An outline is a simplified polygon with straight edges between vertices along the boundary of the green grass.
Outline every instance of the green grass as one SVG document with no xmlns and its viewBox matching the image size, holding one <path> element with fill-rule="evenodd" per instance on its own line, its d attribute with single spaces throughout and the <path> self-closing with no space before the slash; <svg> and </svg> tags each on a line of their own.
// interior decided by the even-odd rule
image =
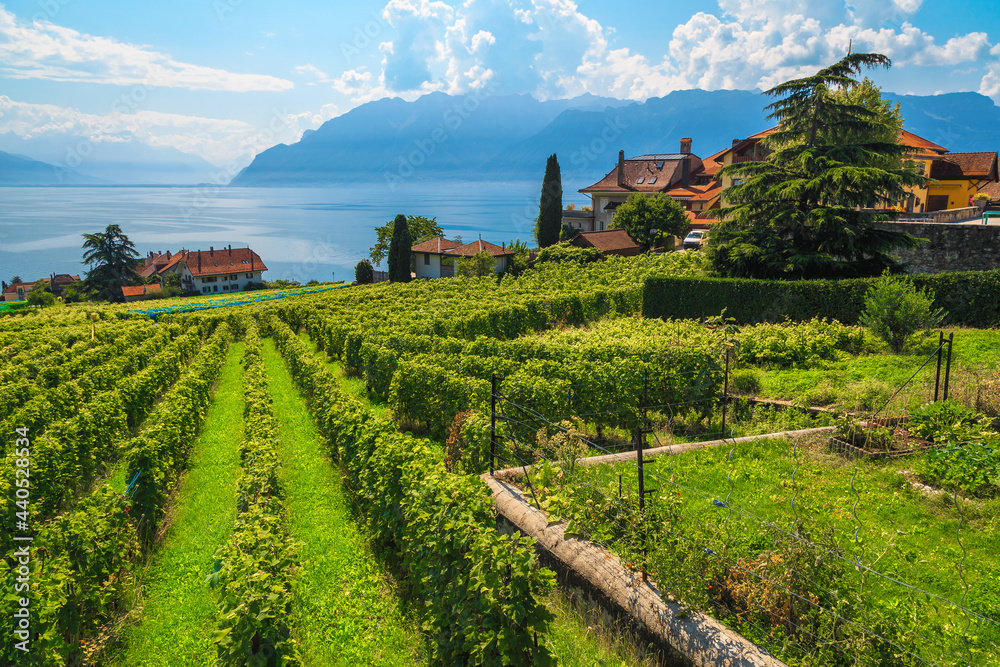
<svg viewBox="0 0 1000 667">
<path fill-rule="evenodd" d="M 899 355 L 887 353 L 853 356 L 841 361 L 822 361 L 806 365 L 761 371 L 761 395 L 788 400 L 798 400 L 815 405 L 833 405 L 845 409 L 871 410 L 873 405 L 878 407 L 917 370 L 938 345 L 936 335 L 909 353 Z M 983 369 L 997 369 L 1000 364 L 1000 330 L 949 328 L 944 332 L 954 334 L 950 396 L 958 398 L 967 397 L 974 403 L 977 388 L 982 389 Z M 908 406 L 918 405 L 933 398 L 936 363 L 933 359 L 890 406 L 891 412 L 900 413 Z"/>
<path fill-rule="evenodd" d="M 913 470 L 912 458 L 878 463 L 844 459 L 816 445 L 798 449 L 798 471 L 790 441 L 766 440 L 660 458 L 651 468 L 662 478 L 647 480 L 647 487 L 659 487 L 650 514 L 659 536 L 648 560 L 663 589 L 702 607 L 724 588 L 748 599 L 765 600 L 765 590 L 754 577 L 740 574 L 721 587 L 717 574 L 722 566 L 717 556 L 705 557 L 704 547 L 775 579 L 798 567 L 810 581 L 807 591 L 836 590 L 838 599 L 851 600 L 856 622 L 897 636 L 938 665 L 966 652 L 962 635 L 967 618 L 954 608 L 870 573 L 863 578 L 851 564 L 829 558 L 828 550 L 841 550 L 844 558 L 957 603 L 963 602 L 975 612 L 1000 622 L 1000 500 L 959 500 L 960 510 L 951 494 L 925 494 L 912 488 L 903 471 Z M 621 555 L 636 559 L 635 531 L 621 531 L 628 523 L 607 510 L 617 508 L 618 473 L 634 497 L 636 467 L 631 465 L 576 467 L 575 477 L 561 482 L 553 473 L 532 474 L 534 487 L 563 518 L 573 517 L 576 529 L 608 545 Z M 996 627 L 972 625 L 970 643 L 979 651 L 969 662 L 985 666 L 1000 658 L 1000 632 Z M 757 517 L 788 532 L 797 516 L 812 539 L 828 546 L 797 552 L 779 543 L 787 537 L 761 526 Z M 750 627 L 737 627 L 760 642 L 769 638 Z M 604 502 L 593 490 L 601 489 L 614 500 Z M 728 498 L 735 511 L 713 504 Z M 700 572 L 683 573 L 680 563 Z M 900 627 L 886 626 L 881 617 Z M 959 564 L 969 587 L 963 584 Z M 707 609 L 718 617 L 720 609 Z"/>
<path fill-rule="evenodd" d="M 264 340 L 264 358 L 274 402 L 275 415 L 281 426 L 278 446 L 290 535 L 303 543 L 299 553 L 300 570 L 292 582 L 294 598 L 292 628 L 302 647 L 306 665 L 417 665 L 426 663 L 426 643 L 416 628 L 417 622 L 404 612 L 393 583 L 373 553 L 367 537 L 351 519 L 348 502 L 342 489 L 340 472 L 329 463 L 321 447 L 320 437 L 302 399 L 272 341 Z"/>
<path fill-rule="evenodd" d="M 123 635 L 122 649 L 108 664 L 126 667 L 176 665 L 213 665 L 216 652 L 210 637 L 215 626 L 217 610 L 213 592 L 203 580 L 213 569 L 215 552 L 231 533 L 235 515 L 235 482 L 240 465 L 239 450 L 243 427 L 243 404 L 241 387 L 243 343 L 236 343 L 231 346 L 206 417 L 201 435 L 196 440 L 190 459 L 190 469 L 185 475 L 174 498 L 172 523 L 153 564 L 141 578 L 145 592 L 144 605 L 137 625 L 127 628 Z"/>
</svg>

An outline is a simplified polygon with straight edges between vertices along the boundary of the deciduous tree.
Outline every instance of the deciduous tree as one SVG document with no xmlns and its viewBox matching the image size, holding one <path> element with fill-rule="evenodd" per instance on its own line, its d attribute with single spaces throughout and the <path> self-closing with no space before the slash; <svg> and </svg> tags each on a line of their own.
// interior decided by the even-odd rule
<svg viewBox="0 0 1000 667">
<path fill-rule="evenodd" d="M 676 236 L 683 235 L 689 224 L 683 206 L 662 191 L 650 195 L 639 193 L 632 193 L 625 202 L 618 206 L 609 228 L 613 229 L 618 228 L 624 229 L 634 241 L 648 251 L 668 236 Z"/>
<path fill-rule="evenodd" d="M 407 227 L 410 233 L 411 240 L 414 245 L 436 237 L 444 235 L 444 231 L 436 221 L 436 217 L 428 218 L 421 216 L 406 216 Z M 393 234 L 395 219 L 375 229 L 377 238 L 375 245 L 370 250 L 369 257 L 375 266 L 380 266 L 381 262 L 387 256 Z"/>
</svg>

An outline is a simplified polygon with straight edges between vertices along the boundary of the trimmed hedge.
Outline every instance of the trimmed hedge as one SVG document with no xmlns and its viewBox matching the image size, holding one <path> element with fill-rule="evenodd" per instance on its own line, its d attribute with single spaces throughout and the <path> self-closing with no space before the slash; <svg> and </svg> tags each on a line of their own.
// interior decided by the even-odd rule
<svg viewBox="0 0 1000 667">
<path fill-rule="evenodd" d="M 786 318 L 796 321 L 809 320 L 815 317 L 834 319 L 845 324 L 856 324 L 863 307 L 863 298 L 875 279 L 781 281 L 773 280 L 673 277 L 648 277 L 644 284 L 642 315 L 653 318 L 694 319 L 718 315 L 726 307 L 726 317 L 732 317 L 742 324 L 782 321 Z M 911 276 L 917 289 L 929 288 L 935 295 L 934 307 L 944 308 L 947 313 L 946 324 L 985 328 L 1000 325 L 1000 270 L 928 274 Z"/>
</svg>

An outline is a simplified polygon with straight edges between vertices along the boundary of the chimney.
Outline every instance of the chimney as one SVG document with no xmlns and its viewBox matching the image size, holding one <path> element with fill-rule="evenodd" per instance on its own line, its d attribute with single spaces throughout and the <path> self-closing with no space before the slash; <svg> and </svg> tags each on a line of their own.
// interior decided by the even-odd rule
<svg viewBox="0 0 1000 667">
<path fill-rule="evenodd" d="M 201 252 L 199 249 L 198 254 L 198 269 L 199 273 L 200 273 L 202 269 L 201 256 Z"/>
<path fill-rule="evenodd" d="M 210 256 L 214 257 L 214 247 L 210 246 Z"/>
<path fill-rule="evenodd" d="M 682 161 L 681 187 L 686 187 L 689 185 L 690 175 L 690 157 L 685 156 Z"/>
<path fill-rule="evenodd" d="M 168 251 L 166 251 L 166 256 L 168 260 L 171 258 L 171 253 L 168 249 Z"/>
<path fill-rule="evenodd" d="M 689 136 L 680 140 L 680 153 L 685 154 L 691 154 L 692 140 Z"/>
<path fill-rule="evenodd" d="M 624 186 L 624 151 L 620 149 L 619 154 L 617 172 L 617 184 L 620 188 Z"/>
</svg>

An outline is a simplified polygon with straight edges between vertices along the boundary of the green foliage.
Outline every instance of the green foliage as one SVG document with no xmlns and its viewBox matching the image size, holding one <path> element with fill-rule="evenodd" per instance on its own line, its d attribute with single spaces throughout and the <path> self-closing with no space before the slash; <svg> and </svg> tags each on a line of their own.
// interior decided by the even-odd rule
<svg viewBox="0 0 1000 667">
<path fill-rule="evenodd" d="M 107 226 L 103 233 L 83 234 L 83 263 L 91 265 L 85 280 L 88 289 L 95 290 L 97 298 L 114 302 L 121 302 L 124 298 L 120 287 L 138 283 L 140 279 L 137 269 L 139 256 L 134 245 L 116 224 Z"/>
<path fill-rule="evenodd" d="M 237 514 L 232 536 L 227 544 L 215 552 L 216 566 L 207 581 L 218 590 L 219 624 L 214 636 L 218 654 L 218 664 L 225 666 L 259 665 L 263 667 L 293 667 L 299 664 L 299 649 L 291 634 L 287 621 L 291 608 L 291 579 L 293 570 L 297 567 L 296 546 L 287 534 L 278 473 L 279 463 L 275 445 L 278 429 L 271 404 L 267 374 L 263 364 L 261 342 L 254 324 L 248 321 L 245 325 L 244 379 L 244 439 L 241 449 L 242 470 L 237 486 Z"/>
<path fill-rule="evenodd" d="M 633 193 L 616 210 L 609 228 L 614 229 L 620 228 L 625 230 L 634 241 L 647 251 L 663 242 L 667 237 L 680 236 L 685 233 L 689 225 L 683 206 L 674 200 L 664 192 L 658 192 L 653 194 Z"/>
<path fill-rule="evenodd" d="M 864 331 L 858 327 L 845 326 L 838 322 L 815 318 L 801 323 L 760 324 L 742 329 L 737 335 L 738 347 L 736 360 L 741 364 L 784 366 L 793 363 L 802 363 L 820 360 L 833 360 L 839 357 L 861 353 L 865 343 Z"/>
<path fill-rule="evenodd" d="M 56 304 L 57 300 L 47 284 L 36 284 L 26 297 L 26 302 L 30 305 L 42 308 L 52 306 Z"/>
<path fill-rule="evenodd" d="M 444 235 L 444 231 L 436 221 L 436 217 L 432 218 L 427 218 L 423 216 L 406 216 L 406 222 L 412 245 Z M 374 265 L 379 266 L 388 255 L 395 228 L 395 219 L 375 229 L 376 235 L 376 243 L 370 250 L 369 256 Z M 455 238 L 460 241 L 460 236 Z"/>
<path fill-rule="evenodd" d="M 991 426 L 985 416 L 953 400 L 948 400 L 928 403 L 909 411 L 908 430 L 917 437 L 937 443 L 956 443 L 972 441 L 984 441 L 997 438 L 997 434 L 991 430 Z"/>
<path fill-rule="evenodd" d="M 426 441 L 397 431 L 394 424 L 377 416 L 340 391 L 337 378 L 321 364 L 285 324 L 272 318 L 272 333 L 297 383 L 307 397 L 317 423 L 329 442 L 332 457 L 341 463 L 366 526 L 401 559 L 400 568 L 423 608 L 424 631 L 434 641 L 432 661 L 443 664 L 505 664 L 548 665 L 553 660 L 542 642 L 535 643 L 536 633 L 544 633 L 551 616 L 539 600 L 553 584 L 552 575 L 536 566 L 532 539 L 502 537 L 496 532 L 490 493 L 480 478 L 447 473 L 439 452 Z"/>
<path fill-rule="evenodd" d="M 856 324 L 864 306 L 864 296 L 875 283 L 875 279 L 789 281 L 711 278 L 676 275 L 650 277 L 646 279 L 643 295 L 643 317 L 702 318 L 718 314 L 723 308 L 740 323 L 780 322 L 787 318 L 795 321 L 808 320 L 815 317 L 828 318 L 847 324 Z M 919 290 L 926 290 L 935 294 L 932 309 L 944 309 L 946 313 L 943 323 L 987 328 L 1000 324 L 1000 269 L 990 271 L 945 273 L 912 276 L 913 285 Z M 699 253 L 682 253 L 695 256 Z"/>
<path fill-rule="evenodd" d="M 995 497 L 1000 494 L 1000 445 L 995 441 L 990 444 L 975 442 L 950 443 L 943 448 L 930 451 L 917 463 L 917 472 L 924 481 L 935 486 L 951 490 L 955 489 L 977 497 Z"/>
<path fill-rule="evenodd" d="M 401 214 L 396 216 L 394 223 L 392 236 L 388 252 L 388 278 L 390 282 L 410 282 L 411 276 L 412 238 L 408 229 L 406 217 Z"/>
<path fill-rule="evenodd" d="M 940 309 L 933 309 L 934 294 L 917 290 L 909 276 L 894 276 L 886 272 L 875 282 L 864 298 L 864 309 L 859 318 L 859 322 L 887 344 L 894 353 L 901 353 L 909 342 L 920 332 L 925 337 L 929 335 L 932 328 L 941 324 L 946 314 Z"/>
<path fill-rule="evenodd" d="M 560 169 L 556 154 L 552 154 L 547 160 L 541 191 L 538 222 L 536 239 L 540 248 L 545 248 L 554 244 L 560 240 L 560 233 L 562 226 L 562 190 Z"/>
<path fill-rule="evenodd" d="M 544 263 L 548 262 L 559 263 L 565 263 L 570 262 L 580 264 L 584 264 L 597 261 L 602 258 L 600 251 L 595 248 L 589 247 L 578 247 L 567 241 L 563 241 L 544 248 L 540 251 L 536 259 L 536 263 Z"/>
<path fill-rule="evenodd" d="M 882 209 L 894 205 L 907 194 L 906 187 L 925 185 L 927 178 L 900 163 L 908 149 L 889 135 L 897 120 L 882 101 L 854 78 L 864 68 L 890 66 L 889 58 L 878 54 L 854 53 L 811 76 L 780 84 L 766 93 L 779 99 L 767 107 L 780 126 L 761 143 L 771 153 L 764 161 L 739 163 L 725 167 L 720 174 L 740 180 L 722 194 L 728 205 L 719 210 L 720 222 L 713 226 L 712 241 L 708 248 L 715 272 L 728 277 L 783 278 L 844 277 L 877 275 L 887 268 L 898 268 L 891 251 L 900 247 L 916 247 L 918 240 L 906 233 L 876 229 L 875 222 L 892 219 L 892 214 L 865 210 L 872 205 Z"/>
<path fill-rule="evenodd" d="M 514 257 L 512 258 L 508 269 L 506 273 L 513 276 L 519 276 L 529 268 L 529 258 L 530 256 L 528 244 L 517 239 L 512 239 L 507 244 L 507 248 L 515 253 Z"/>
<path fill-rule="evenodd" d="M 462 277 L 480 277 L 496 275 L 496 259 L 489 251 L 483 250 L 470 257 L 461 257 L 457 260 L 456 267 L 456 275 Z"/>
<path fill-rule="evenodd" d="M 374 270 L 370 261 L 363 259 L 355 266 L 355 281 L 359 284 L 371 284 L 374 279 Z"/>
</svg>

